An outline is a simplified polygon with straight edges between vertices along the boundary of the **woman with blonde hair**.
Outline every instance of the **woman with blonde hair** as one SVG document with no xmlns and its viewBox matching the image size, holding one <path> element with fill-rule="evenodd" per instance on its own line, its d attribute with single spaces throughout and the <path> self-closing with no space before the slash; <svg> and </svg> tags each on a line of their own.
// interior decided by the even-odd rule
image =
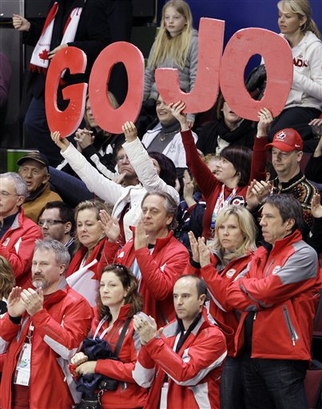
<svg viewBox="0 0 322 409">
<path fill-rule="evenodd" d="M 275 133 L 284 128 L 294 128 L 299 132 L 305 143 L 304 150 L 308 151 L 312 150 L 318 141 L 306 141 L 313 138 L 312 130 L 308 123 L 318 117 L 322 112 L 322 72 L 321 68 L 322 60 L 322 36 L 315 23 L 312 17 L 312 12 L 309 0 L 281 0 L 277 3 L 278 13 L 278 23 L 280 31 L 280 35 L 289 43 L 293 59 L 293 79 L 291 89 L 283 110 L 279 116 L 273 121 L 268 135 L 271 142 Z"/>
<path fill-rule="evenodd" d="M 170 0 L 163 5 L 161 23 L 155 41 L 151 48 L 145 73 L 144 92 L 144 99 L 151 98 L 157 100 L 158 94 L 155 82 L 155 70 L 158 68 L 178 68 L 180 85 L 181 90 L 188 93 L 192 90 L 196 79 L 198 56 L 198 36 L 197 31 L 193 29 L 193 23 L 191 11 L 188 3 L 183 0 Z M 194 115 L 189 116 L 190 125 L 192 125 L 194 120 Z"/>
<path fill-rule="evenodd" d="M 108 208 L 106 204 L 98 200 L 87 200 L 78 204 L 75 209 L 76 235 L 75 239 L 76 245 L 76 251 L 72 258 L 66 273 L 67 282 L 70 286 L 84 296 L 92 306 L 96 305 L 96 295 L 99 284 L 101 272 L 104 266 L 108 265 L 108 261 L 104 256 L 104 247 L 107 240 L 105 234 L 104 230 L 100 221 L 100 211 L 108 212 Z"/>
<path fill-rule="evenodd" d="M 243 397 L 243 391 L 239 358 L 234 358 L 237 348 L 234 342 L 234 335 L 238 325 L 238 314 L 234 311 L 226 312 L 217 301 L 214 295 L 215 291 L 213 277 L 218 274 L 225 280 L 234 281 L 244 276 L 247 272 L 253 253 L 256 248 L 255 242 L 256 232 L 255 224 L 252 215 L 245 207 L 231 205 L 220 210 L 217 217 L 214 236 L 214 241 L 210 251 L 203 238 L 196 239 L 193 234 L 189 233 L 192 255 L 191 263 L 186 273 L 195 274 L 203 278 L 207 284 L 210 295 L 210 313 L 216 321 L 226 332 L 228 353 L 222 374 L 220 390 L 221 407 L 226 409 L 245 408 Z"/>
</svg>

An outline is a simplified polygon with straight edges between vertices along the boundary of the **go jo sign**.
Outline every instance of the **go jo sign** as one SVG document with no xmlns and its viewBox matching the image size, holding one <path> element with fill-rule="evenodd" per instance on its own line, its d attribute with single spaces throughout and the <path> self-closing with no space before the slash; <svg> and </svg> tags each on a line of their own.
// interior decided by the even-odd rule
<svg viewBox="0 0 322 409">
<path fill-rule="evenodd" d="M 166 103 L 184 101 L 186 105 L 186 112 L 196 113 L 206 111 L 212 107 L 217 99 L 220 88 L 227 103 L 236 114 L 244 118 L 256 121 L 258 110 L 263 107 L 270 109 L 274 116 L 278 115 L 283 109 L 291 87 L 293 76 L 293 70 L 291 49 L 285 39 L 272 31 L 260 28 L 248 28 L 237 31 L 230 39 L 223 53 L 224 21 L 201 17 L 199 31 L 198 66 L 195 85 L 189 94 L 180 90 L 177 69 L 161 68 L 156 70 L 155 77 L 158 91 Z M 92 68 L 88 86 L 92 112 L 99 126 L 103 129 L 112 133 L 122 133 L 121 127 L 125 121 L 136 121 L 142 104 L 144 81 L 144 59 L 140 50 L 129 42 L 116 42 L 106 47 L 98 56 Z M 54 57 L 49 67 L 46 80 L 46 112 L 48 124 L 51 131 L 59 130 L 63 138 L 75 132 L 82 120 L 85 107 L 85 98 L 88 84 L 84 83 L 70 85 L 63 89 L 63 98 L 70 101 L 65 111 L 60 111 L 57 106 L 57 92 L 62 72 L 66 69 L 70 70 L 71 74 L 84 73 L 86 65 L 86 54 L 77 47 L 68 47 L 59 51 Z M 249 60 L 255 53 L 264 57 L 267 76 L 267 82 L 265 92 L 261 100 L 257 101 L 251 98 L 244 85 L 244 71 Z M 112 107 L 107 97 L 108 84 L 112 67 L 119 62 L 123 63 L 127 71 L 128 79 L 128 94 L 122 105 L 116 109 Z"/>
</svg>

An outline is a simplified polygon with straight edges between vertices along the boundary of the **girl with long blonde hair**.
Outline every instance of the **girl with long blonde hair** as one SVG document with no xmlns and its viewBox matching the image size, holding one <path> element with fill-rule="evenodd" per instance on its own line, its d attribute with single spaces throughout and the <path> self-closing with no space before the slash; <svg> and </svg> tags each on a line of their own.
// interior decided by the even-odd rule
<svg viewBox="0 0 322 409">
<path fill-rule="evenodd" d="M 158 68 L 178 68 L 179 74 L 180 88 L 185 92 L 190 92 L 194 85 L 196 77 L 198 54 L 198 40 L 197 31 L 193 29 L 193 23 L 191 11 L 188 3 L 183 0 L 170 0 L 163 6 L 161 24 L 154 43 L 151 49 L 145 73 L 144 94 L 144 99 L 150 98 L 157 99 L 158 93 L 155 82 L 155 70 Z M 189 119 L 193 121 L 193 115 Z"/>
</svg>

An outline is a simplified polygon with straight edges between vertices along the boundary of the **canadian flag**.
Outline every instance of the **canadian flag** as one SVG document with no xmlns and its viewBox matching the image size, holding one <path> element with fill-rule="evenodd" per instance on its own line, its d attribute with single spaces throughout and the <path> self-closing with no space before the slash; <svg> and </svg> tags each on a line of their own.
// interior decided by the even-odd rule
<svg viewBox="0 0 322 409">
<path fill-rule="evenodd" d="M 68 285 L 84 297 L 89 303 L 92 307 L 96 305 L 96 298 L 98 293 L 99 283 L 96 277 L 95 272 L 91 270 L 91 267 L 98 263 L 96 259 L 92 261 L 92 262 L 76 271 L 68 277 L 66 279 Z"/>
</svg>

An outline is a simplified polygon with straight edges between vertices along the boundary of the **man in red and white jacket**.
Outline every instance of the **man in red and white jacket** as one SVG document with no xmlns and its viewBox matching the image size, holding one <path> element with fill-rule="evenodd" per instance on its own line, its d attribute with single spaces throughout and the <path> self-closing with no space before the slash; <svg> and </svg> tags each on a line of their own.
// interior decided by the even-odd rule
<svg viewBox="0 0 322 409">
<path fill-rule="evenodd" d="M 174 286 L 173 293 L 174 307 L 178 318 L 163 329 L 158 330 L 154 318 L 139 314 L 134 317 L 134 327 L 139 334 L 142 346 L 139 353 L 133 376 L 137 383 L 142 386 L 150 389 L 145 409 L 166 408 L 170 409 L 183 408 L 196 409 L 203 408 L 220 409 L 219 390 L 219 384 L 222 367 L 227 351 L 225 337 L 219 328 L 209 322 L 204 304 L 206 297 L 207 287 L 204 281 L 193 275 L 187 275 L 178 279 Z"/>
<path fill-rule="evenodd" d="M 130 268 L 139 281 L 139 292 L 144 298 L 143 311 L 149 315 L 153 316 L 159 326 L 164 326 L 175 318 L 175 314 L 172 301 L 172 290 L 177 279 L 182 275 L 185 266 L 189 260 L 189 254 L 185 246 L 173 236 L 173 230 L 176 225 L 177 202 L 167 193 L 162 191 L 155 191 L 146 194 L 143 199 L 141 205 L 142 214 L 141 219 L 134 230 L 133 239 L 129 240 L 120 250 L 117 242 L 112 242 L 112 229 L 116 228 L 113 236 L 117 237 L 119 233 L 117 222 L 104 230 L 109 239 L 103 256 L 110 262 L 120 263 Z"/>
<path fill-rule="evenodd" d="M 68 368 L 69 359 L 79 350 L 82 341 L 88 334 L 92 318 L 92 309 L 84 298 L 68 286 L 64 278 L 64 274 L 70 258 L 67 248 L 61 243 L 55 240 L 40 240 L 36 242 L 32 263 L 32 275 L 33 287 L 23 290 L 19 287 L 14 287 L 8 298 L 8 312 L 0 321 L 0 364 L 3 364 L 2 379 L 0 392 L 2 409 L 33 409 L 50 408 L 69 409 L 79 399 Z"/>
<path fill-rule="evenodd" d="M 247 408 L 303 409 L 308 407 L 304 387 L 304 379 L 311 356 L 310 352 L 313 321 L 321 285 L 318 272 L 318 260 L 316 251 L 303 241 L 299 228 L 302 222 L 302 210 L 299 201 L 290 195 L 269 195 L 265 200 L 262 210 L 260 223 L 265 244 L 256 251 L 250 263 L 250 269 L 246 276 L 234 282 L 227 282 L 218 275 L 213 275 L 216 298 L 227 311 L 234 309 L 242 311 L 235 337 L 236 348 L 242 360 L 242 377 Z M 213 267 L 211 263 L 203 266 L 202 271 Z M 202 250 L 208 252 L 205 245 L 201 243 Z"/>
<path fill-rule="evenodd" d="M 0 255 L 5 257 L 10 263 L 14 272 L 16 283 L 19 286 L 27 287 L 31 285 L 31 275 L 30 271 L 35 242 L 38 239 L 42 238 L 42 233 L 39 226 L 25 215 L 22 205 L 28 195 L 28 191 L 26 183 L 19 174 L 12 172 L 0 174 Z"/>
</svg>

